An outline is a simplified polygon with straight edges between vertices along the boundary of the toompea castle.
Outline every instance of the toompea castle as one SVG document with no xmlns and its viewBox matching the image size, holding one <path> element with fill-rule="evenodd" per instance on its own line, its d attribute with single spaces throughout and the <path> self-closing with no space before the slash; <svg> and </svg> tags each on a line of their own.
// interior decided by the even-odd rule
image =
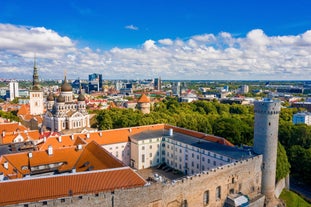
<svg viewBox="0 0 311 207">
<path fill-rule="evenodd" d="M 45 104 L 47 109 L 43 116 L 43 126 L 52 131 L 49 135 L 25 128 L 17 123 L 0 124 L 0 206 L 49 206 L 140 207 L 193 207 L 250 206 L 254 207 L 275 206 L 279 204 L 278 197 L 283 189 L 288 185 L 288 179 L 283 179 L 277 183 L 275 179 L 276 167 L 278 124 L 280 108 L 280 102 L 267 99 L 255 102 L 254 146 L 235 146 L 224 138 L 166 124 L 158 124 L 100 131 L 74 132 L 63 135 L 52 132 L 89 126 L 89 119 L 85 106 L 85 99 L 81 93 L 76 102 L 72 97 L 72 90 L 65 77 L 60 94 L 57 98 L 50 93 Z M 31 106 L 36 107 L 33 111 L 41 111 L 41 93 L 36 80 L 34 84 L 34 97 L 30 97 Z M 37 70 L 35 66 L 33 79 L 37 79 Z"/>
</svg>

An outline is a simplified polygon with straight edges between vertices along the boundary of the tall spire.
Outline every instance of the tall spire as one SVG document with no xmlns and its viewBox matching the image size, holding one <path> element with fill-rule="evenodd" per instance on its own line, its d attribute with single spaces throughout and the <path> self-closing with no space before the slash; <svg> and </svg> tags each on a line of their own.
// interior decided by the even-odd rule
<svg viewBox="0 0 311 207">
<path fill-rule="evenodd" d="M 40 90 L 39 82 L 39 78 L 36 62 L 36 54 L 34 57 L 34 63 L 33 78 L 33 85 L 32 89 L 35 90 Z"/>
</svg>

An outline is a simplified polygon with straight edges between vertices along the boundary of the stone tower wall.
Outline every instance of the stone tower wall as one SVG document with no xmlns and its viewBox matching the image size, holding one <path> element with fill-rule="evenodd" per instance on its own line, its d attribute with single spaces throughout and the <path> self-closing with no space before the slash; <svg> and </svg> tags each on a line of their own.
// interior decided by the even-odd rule
<svg viewBox="0 0 311 207">
<path fill-rule="evenodd" d="M 255 153 L 263 155 L 263 163 L 262 168 L 263 172 L 262 185 L 262 193 L 269 199 L 274 197 L 276 167 L 278 136 L 279 115 L 280 111 L 280 102 L 275 102 L 268 100 L 263 101 L 258 101 L 254 103 L 255 116 L 254 137 L 254 149 Z"/>
</svg>

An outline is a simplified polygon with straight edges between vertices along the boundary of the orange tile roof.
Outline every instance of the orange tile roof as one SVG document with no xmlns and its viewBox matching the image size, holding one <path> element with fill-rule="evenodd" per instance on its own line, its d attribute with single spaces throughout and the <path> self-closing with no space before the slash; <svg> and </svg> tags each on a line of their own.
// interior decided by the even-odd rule
<svg viewBox="0 0 311 207">
<path fill-rule="evenodd" d="M 0 206 L 7 205 L 30 202 L 41 201 L 71 196 L 74 195 L 79 195 L 109 191 L 116 189 L 120 189 L 144 186 L 147 182 L 133 171 L 133 170 L 128 167 L 123 167 L 114 169 L 79 173 L 45 177 L 41 178 L 19 179 L 11 181 L 4 181 L 0 182 Z"/>
<path fill-rule="evenodd" d="M 0 134 L 1 136 L 4 130 L 7 134 L 7 132 L 22 131 L 27 130 L 27 128 L 19 123 L 15 123 L 17 122 L 13 123 L 1 123 L 0 126 Z"/>
<path fill-rule="evenodd" d="M 30 114 L 30 106 L 26 104 L 22 104 L 17 114 L 18 115 L 23 115 Z"/>
<path fill-rule="evenodd" d="M 78 158 L 82 152 L 82 150 L 76 150 L 75 147 L 69 147 L 71 148 L 53 149 L 53 154 L 51 155 L 48 154 L 47 151 L 34 151 L 32 152 L 32 156 L 30 159 L 28 153 L 19 153 L 6 155 L 2 156 L 11 163 L 16 169 L 20 174 L 21 177 L 30 173 L 30 171 L 28 167 L 36 167 L 36 166 L 52 164 L 59 163 L 63 163 L 63 165 L 59 166 L 58 169 L 60 172 L 65 171 L 72 170 Z"/>
<path fill-rule="evenodd" d="M 48 146 L 54 146 L 52 147 L 56 149 L 60 148 L 74 146 L 75 140 L 77 138 L 71 139 L 71 136 L 67 136 L 61 135 L 63 136 L 53 136 L 47 137 L 45 142 L 40 145 L 39 150 L 47 150 L 48 148 Z"/>
<path fill-rule="evenodd" d="M 140 97 L 137 102 L 140 103 L 150 103 L 150 101 L 148 97 L 143 93 Z"/>
<path fill-rule="evenodd" d="M 2 138 L 2 144 L 4 144 L 13 143 L 15 138 L 18 136 L 21 136 L 23 139 L 23 141 L 32 140 L 38 140 L 40 136 L 39 131 L 37 130 L 28 130 L 30 131 L 25 130 L 24 131 L 12 132 L 6 132 L 4 137 L 3 135 Z"/>
<path fill-rule="evenodd" d="M 75 166 L 76 166 L 76 171 L 78 172 L 83 171 L 87 171 L 90 167 L 92 170 L 96 170 L 114 168 L 123 167 L 124 165 L 123 163 L 118 160 L 114 157 L 107 151 L 94 141 L 93 141 L 87 145 L 86 146 L 83 151 L 83 152 L 80 157 Z"/>
</svg>

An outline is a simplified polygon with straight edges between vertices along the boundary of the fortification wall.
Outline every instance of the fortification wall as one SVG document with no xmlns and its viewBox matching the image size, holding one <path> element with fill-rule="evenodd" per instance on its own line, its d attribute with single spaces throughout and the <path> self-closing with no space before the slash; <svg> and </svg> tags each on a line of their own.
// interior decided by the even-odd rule
<svg viewBox="0 0 311 207">
<path fill-rule="evenodd" d="M 29 203 L 28 206 L 65 206 L 69 207 L 80 206 L 91 206 L 95 207 L 99 206 L 104 207 L 134 207 L 138 206 L 147 207 L 180 207 L 183 202 L 186 202 L 189 207 L 196 206 L 209 206 L 218 207 L 223 206 L 227 195 L 231 192 L 237 193 L 240 192 L 249 196 L 250 199 L 258 197 L 261 191 L 261 176 L 262 156 L 258 154 L 258 156 L 241 161 L 229 164 L 215 169 L 191 176 L 188 176 L 176 181 L 164 184 L 165 183 L 157 183 L 142 187 L 129 189 L 121 189 L 110 192 L 84 195 L 34 203 Z M 204 204 L 204 192 L 208 192 L 208 204 Z M 220 187 L 221 191 L 220 198 L 217 198 L 216 187 Z"/>
</svg>

